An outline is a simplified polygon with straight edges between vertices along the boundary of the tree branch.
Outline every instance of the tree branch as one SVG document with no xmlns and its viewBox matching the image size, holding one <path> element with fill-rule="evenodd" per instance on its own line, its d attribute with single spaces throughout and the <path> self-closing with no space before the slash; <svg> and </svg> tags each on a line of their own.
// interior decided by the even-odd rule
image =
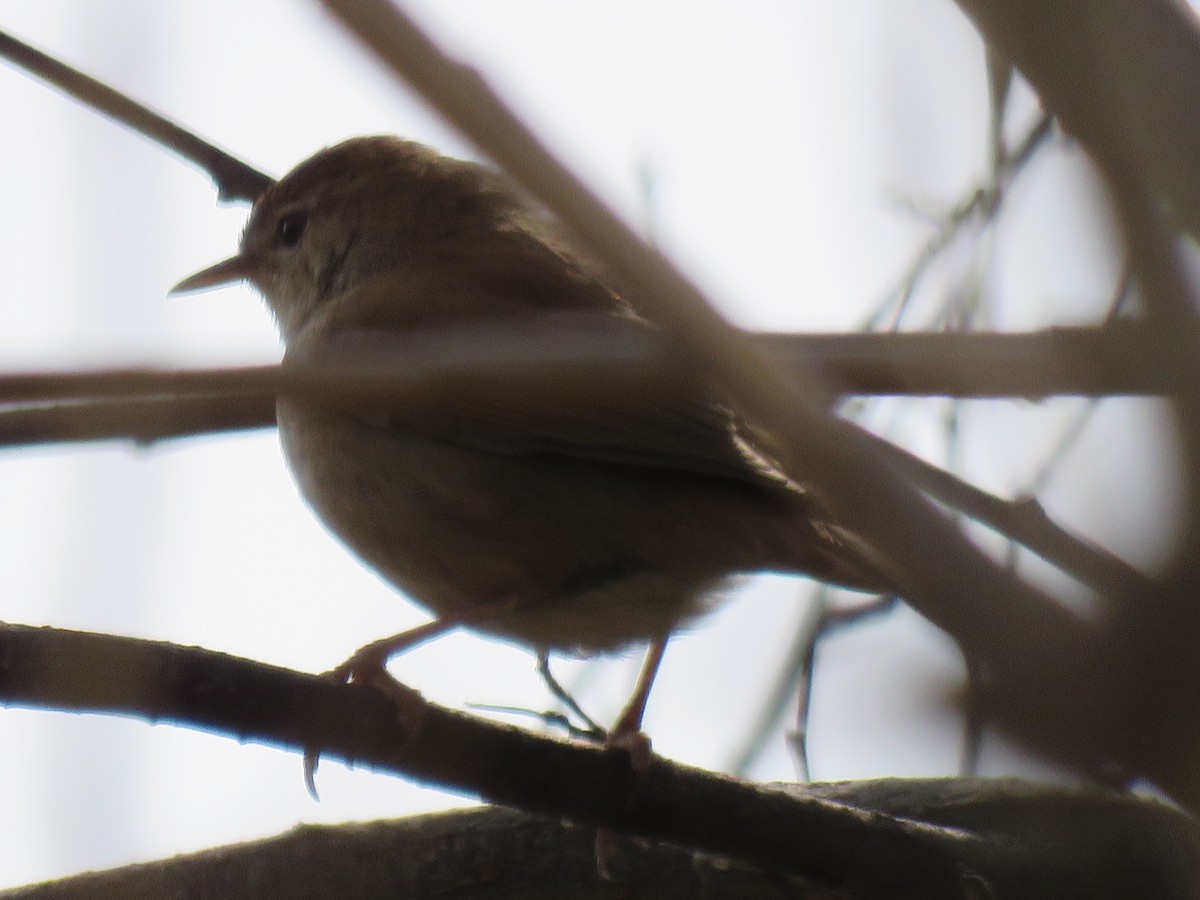
<svg viewBox="0 0 1200 900">
<path fill-rule="evenodd" d="M 1194 282 L 1182 266 L 1178 229 L 1200 235 L 1200 179 L 1194 162 L 1200 152 L 1200 125 L 1193 111 L 1200 86 L 1200 28 L 1195 12 L 1178 0 L 1054 0 L 1012 0 L 1004 3 L 958 0 L 988 43 L 1010 58 L 1030 81 L 1044 104 L 1082 144 L 1106 177 L 1116 204 L 1132 271 L 1142 291 L 1147 325 L 1155 330 L 1156 365 L 1178 385 L 1171 395 L 1185 463 L 1186 525 L 1174 539 L 1177 555 L 1165 582 L 1169 589 L 1147 605 L 1130 596 L 1113 603 L 1110 629 L 1126 663 L 1095 688 L 1119 699 L 1113 712 L 1124 747 L 1119 753 L 1134 771 L 1157 770 L 1159 784 L 1194 809 L 1200 802 L 1200 775 L 1194 763 L 1200 728 L 1195 712 L 1200 701 L 1200 645 L 1195 628 L 1200 580 L 1200 387 L 1196 366 Z"/>
<path fill-rule="evenodd" d="M 963 897 L 965 885 L 987 885 L 995 896 L 1060 897 L 1061 878 L 1090 886 L 1135 875 L 1142 890 L 1149 871 L 1186 875 L 1189 890 L 1196 884 L 1196 836 L 1190 821 L 1160 805 L 1109 794 L 1029 787 L 1020 792 L 1008 781 L 991 791 L 985 782 L 948 789 L 947 782 L 889 782 L 866 787 L 777 788 L 747 785 L 654 758 L 646 776 L 635 776 L 623 751 L 552 740 L 408 699 L 402 710 L 370 686 L 341 684 L 208 651 L 139 640 L 10 625 L 0 627 L 0 700 L 9 705 L 128 715 L 194 727 L 235 738 L 293 749 L 320 748 L 327 756 L 363 764 L 501 804 L 725 856 L 771 872 L 793 873 L 862 897 Z M 1143 869 L 1146 855 L 1160 863 L 1166 854 L 1188 862 Z M 870 796 L 862 806 L 855 799 L 860 791 Z"/>
<path fill-rule="evenodd" d="M 0 900 L 70 900 L 95 897 L 186 897 L 192 900 L 327 900 L 331 897 L 375 898 L 468 896 L 474 900 L 515 900 L 553 896 L 605 900 L 626 892 L 668 900 L 702 897 L 789 897 L 798 900 L 828 900 L 829 889 L 800 877 L 762 870 L 661 844 L 647 844 L 615 836 L 608 842 L 622 885 L 598 876 L 593 833 L 555 819 L 496 807 L 482 807 L 388 821 L 332 826 L 305 826 L 278 836 L 0 893 Z M 1029 835 L 1037 833 L 1044 864 L 1020 897 L 1185 900 L 1196 890 L 1196 836 L 1192 822 L 1161 805 L 1113 795 L 1045 788 L 1013 780 L 932 779 L 814 785 L 801 792 L 880 812 L 907 811 L 930 821 L 957 821 L 1032 847 Z M 990 895 L 968 891 L 930 895 L 928 900 Z M 988 888 L 992 885 L 964 879 L 964 888 Z M 848 900 L 863 896 L 852 888 L 837 895 Z"/>
<path fill-rule="evenodd" d="M 1141 171 L 1156 198 L 1165 202 L 1177 222 L 1194 235 L 1200 235 L 1200 184 L 1194 163 L 1200 156 L 1200 123 L 1195 114 L 1195 98 L 1200 95 L 1200 30 L 1195 13 L 1181 0 L 1052 0 L 1007 0 L 1002 4 L 987 0 L 955 0 L 977 26 L 987 43 L 1010 59 L 1034 87 L 1045 105 L 1109 175 L 1123 171 L 1131 153 L 1145 164 Z"/>
<path fill-rule="evenodd" d="M 296 751 L 318 747 L 325 756 L 394 773 L 470 796 L 722 854 L 773 870 L 797 872 L 831 883 L 854 884 L 877 896 L 895 896 L 884 889 L 906 880 L 927 890 L 945 891 L 957 883 L 960 861 L 985 860 L 986 842 L 955 831 L 858 811 L 825 801 L 791 798 L 779 792 L 727 780 L 655 759 L 644 779 L 634 775 L 624 752 L 544 738 L 423 703 L 403 714 L 379 691 L 361 684 L 346 685 L 198 649 L 75 632 L 8 626 L 0 628 L 0 696 L 11 705 L 131 715 L 201 728 L 242 741 L 256 741 Z"/>
<path fill-rule="evenodd" d="M 8 61 L 39 79 L 51 84 L 83 104 L 139 133 L 197 166 L 210 175 L 217 186 L 220 200 L 227 202 L 252 202 L 272 183 L 273 179 L 105 84 L 78 71 L 5 33 L 0 31 L 0 58 Z"/>
<path fill-rule="evenodd" d="M 1039 502 L 1031 497 L 1007 500 L 988 493 L 884 439 L 873 437 L 880 453 L 917 486 L 946 505 L 1022 545 L 1088 587 L 1109 598 L 1132 598 L 1140 606 L 1163 590 L 1155 581 L 1108 550 L 1067 531 L 1050 519 Z"/>
<path fill-rule="evenodd" d="M 162 440 L 275 427 L 275 403 L 273 397 L 234 397 L 215 394 L 208 396 L 176 396 L 141 399 L 107 399 L 57 402 L 52 404 L 0 407 L 0 447 L 10 447 L 115 440 L 129 440 L 140 446 L 147 446 Z"/>
<path fill-rule="evenodd" d="M 438 385 L 460 384 L 466 392 L 502 376 L 545 390 L 571 373 L 604 372 L 593 388 L 601 391 L 610 377 L 623 384 L 699 363 L 689 359 L 667 338 L 640 330 L 604 315 L 562 313 L 533 322 L 456 325 L 404 336 L 366 336 L 374 351 L 366 364 L 359 353 L 341 358 L 331 353 L 322 368 L 282 370 L 271 366 L 184 370 L 136 368 L 82 372 L 0 373 L 0 404 L 212 394 L 270 397 L 292 390 L 336 399 L 340 392 L 361 399 L 409 399 Z M 1124 322 L 1097 328 L 1056 328 L 1025 334 L 980 333 L 750 334 L 752 343 L 798 376 L 817 368 L 841 395 L 933 396 L 969 398 L 1148 395 L 1170 394 L 1179 386 L 1170 369 L 1155 365 L 1158 333 L 1141 323 Z"/>
</svg>

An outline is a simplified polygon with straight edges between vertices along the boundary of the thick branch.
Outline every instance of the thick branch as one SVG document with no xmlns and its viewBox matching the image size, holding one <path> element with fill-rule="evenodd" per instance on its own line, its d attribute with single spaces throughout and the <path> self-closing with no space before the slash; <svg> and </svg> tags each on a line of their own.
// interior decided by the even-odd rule
<svg viewBox="0 0 1200 900">
<path fill-rule="evenodd" d="M 1200 730 L 1194 711 L 1200 701 L 1200 684 L 1195 627 L 1200 569 L 1196 549 L 1200 541 L 1200 387 L 1196 364 L 1194 281 L 1181 264 L 1177 228 L 1200 235 L 1200 183 L 1195 162 L 1200 150 L 1200 125 L 1193 109 L 1200 86 L 1200 31 L 1195 13 L 1180 0 L 1054 0 L 1012 0 L 1004 3 L 958 0 L 988 42 L 1012 59 L 1034 86 L 1044 104 L 1085 147 L 1107 177 L 1118 210 L 1129 255 L 1129 265 L 1142 290 L 1147 324 L 1156 330 L 1156 365 L 1178 384 L 1171 398 L 1184 455 L 1187 526 L 1177 538 L 1177 557 L 1168 581 L 1173 589 L 1150 605 L 1135 600 L 1115 606 L 1111 631 L 1126 643 L 1120 654 L 1131 661 L 1107 689 L 1122 698 L 1126 747 L 1119 754 L 1136 770 L 1157 769 L 1160 783 L 1194 808 L 1200 797 L 1200 779 L 1194 761 Z"/>
<path fill-rule="evenodd" d="M 891 782 L 869 789 L 872 799 L 858 807 L 854 786 L 779 789 L 756 787 L 654 759 L 645 777 L 634 776 L 624 752 L 547 739 L 422 703 L 398 709 L 382 693 L 363 685 L 344 685 L 211 652 L 144 641 L 6 625 L 0 629 L 0 699 L 11 705 L 133 715 L 293 749 L 320 747 L 326 755 L 393 772 L 506 805 L 719 854 L 775 872 L 798 874 L 862 897 L 962 897 L 965 887 L 985 885 L 997 896 L 1061 897 L 1062 878 L 1076 879 L 1075 896 L 1089 895 L 1082 885 L 1106 884 L 1132 874 L 1141 888 L 1149 874 L 1137 860 L 1180 857 L 1189 863 L 1157 866 L 1195 886 L 1196 839 L 1188 820 L 1161 807 L 1112 795 L 1004 787 L 947 788 L 946 783 Z"/>
<path fill-rule="evenodd" d="M 908 881 L 921 886 L 912 896 L 948 890 L 957 883 L 960 860 L 986 864 L 986 843 L 959 832 L 861 812 L 822 800 L 799 799 L 655 760 L 644 779 L 634 775 L 624 752 L 564 743 L 424 704 L 402 713 L 380 692 L 363 685 L 346 685 L 197 649 L 81 633 L 8 626 L 0 630 L 0 697 L 15 705 L 123 714 L 200 727 L 244 741 L 253 740 L 296 750 L 319 747 L 326 756 L 371 766 L 494 802 L 712 851 L 774 870 L 803 873 L 820 880 L 866 888 L 875 896 L 889 896 L 884 887 Z"/>
<path fill-rule="evenodd" d="M 1005 0 L 957 0 L 959 6 L 973 19 L 987 42 L 1011 60 L 1034 86 L 1047 109 L 1053 112 L 1107 172 L 1120 176 L 1131 156 L 1138 158 L 1156 198 L 1164 201 L 1179 223 L 1194 235 L 1200 234 L 1200 183 L 1195 164 L 1200 155 L 1200 122 L 1195 114 L 1196 97 L 1200 95 L 1200 34 L 1195 13 L 1181 0 Z"/>
<path fill-rule="evenodd" d="M 67 900 L 96 897 L 186 897 L 190 900 L 325 900 L 332 897 L 380 898 L 453 896 L 473 900 L 563 897 L 598 900 L 626 893 L 669 900 L 703 897 L 781 897 L 809 900 L 831 897 L 828 888 L 777 872 L 765 872 L 661 844 L 647 845 L 615 836 L 608 841 L 609 864 L 623 885 L 604 880 L 598 875 L 593 832 L 546 817 L 490 806 L 390 821 L 331 826 L 306 826 L 280 836 L 0 893 L 0 900 Z M 1039 787 L 1011 780 L 941 779 L 847 783 L 803 789 L 836 801 L 880 811 L 908 811 L 929 820 L 966 822 L 1003 840 L 1026 840 L 1029 833 L 1051 836 L 1040 845 L 1046 859 L 1026 897 L 1185 900 L 1196 889 L 1197 849 L 1193 823 L 1162 805 L 1116 796 Z M 838 895 L 850 900 L 861 895 L 852 890 Z M 952 898 L 989 895 L 967 891 Z"/>
<path fill-rule="evenodd" d="M 0 900 L 89 900 L 93 898 L 186 898 L 190 900 L 396 900 L 402 898 L 432 900 L 544 900 L 555 896 L 575 900 L 611 900 L 626 893 L 658 900 L 693 900 L 698 897 L 787 897 L 793 900 L 828 900 L 828 890 L 797 877 L 770 873 L 662 845 L 649 846 L 613 834 L 607 841 L 608 864 L 620 883 L 602 879 L 597 869 L 595 830 L 498 807 L 479 807 L 398 820 L 328 826 L 305 826 L 276 837 L 100 872 L 95 872 L 1 893 Z"/>
</svg>

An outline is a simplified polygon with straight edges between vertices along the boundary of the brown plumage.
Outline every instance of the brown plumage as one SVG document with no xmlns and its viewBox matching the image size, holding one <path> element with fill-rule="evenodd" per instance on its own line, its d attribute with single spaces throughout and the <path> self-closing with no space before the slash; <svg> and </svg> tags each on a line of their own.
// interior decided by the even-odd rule
<svg viewBox="0 0 1200 900">
<path fill-rule="evenodd" d="M 684 392 L 675 381 L 659 390 L 556 405 L 506 402 L 502 385 L 441 415 L 406 416 L 403 410 L 323 407 L 290 399 L 278 402 L 282 446 L 303 493 L 326 525 L 366 562 L 436 616 L 455 616 L 483 604 L 512 603 L 506 613 L 471 626 L 535 648 L 590 653 L 663 637 L 701 613 L 730 575 L 763 571 L 798 573 L 868 591 L 887 588 L 865 547 L 833 522 L 815 498 L 771 469 L 741 420 L 721 403 L 718 392 L 698 379 Z M 291 359 L 337 347 L 339 352 L 447 323 L 505 321 L 565 312 L 610 317 L 615 335 L 652 328 L 632 314 L 614 290 L 501 177 L 475 164 L 445 158 L 423 146 L 389 137 L 353 139 L 315 155 L 267 191 L 255 205 L 238 256 L 182 283 L 187 290 L 247 277 L 261 290 L 278 321 Z"/>
</svg>

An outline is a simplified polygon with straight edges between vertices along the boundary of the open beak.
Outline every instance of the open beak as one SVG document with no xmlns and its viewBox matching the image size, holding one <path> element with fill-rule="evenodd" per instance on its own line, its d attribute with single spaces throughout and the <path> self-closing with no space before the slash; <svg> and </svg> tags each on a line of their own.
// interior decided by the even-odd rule
<svg viewBox="0 0 1200 900">
<path fill-rule="evenodd" d="M 248 279 L 251 274 L 251 261 L 244 256 L 234 256 L 187 277 L 170 289 L 168 295 L 176 295 L 204 290 Z"/>
</svg>

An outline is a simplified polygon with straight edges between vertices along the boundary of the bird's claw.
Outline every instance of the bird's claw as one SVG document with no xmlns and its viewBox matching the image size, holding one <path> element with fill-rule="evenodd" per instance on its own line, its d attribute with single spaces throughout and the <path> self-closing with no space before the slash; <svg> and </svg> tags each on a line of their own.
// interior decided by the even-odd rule
<svg viewBox="0 0 1200 900">
<path fill-rule="evenodd" d="M 406 731 L 413 733 L 419 728 L 426 708 L 426 703 L 421 693 L 398 681 L 389 674 L 386 668 L 387 653 L 380 653 L 374 644 L 362 648 L 341 664 L 319 677 L 340 684 L 364 684 L 372 687 L 392 702 Z M 315 774 L 320 761 L 321 747 L 306 747 L 303 756 L 303 774 L 306 790 L 314 800 L 319 801 L 320 797 L 315 784 Z"/>
</svg>

